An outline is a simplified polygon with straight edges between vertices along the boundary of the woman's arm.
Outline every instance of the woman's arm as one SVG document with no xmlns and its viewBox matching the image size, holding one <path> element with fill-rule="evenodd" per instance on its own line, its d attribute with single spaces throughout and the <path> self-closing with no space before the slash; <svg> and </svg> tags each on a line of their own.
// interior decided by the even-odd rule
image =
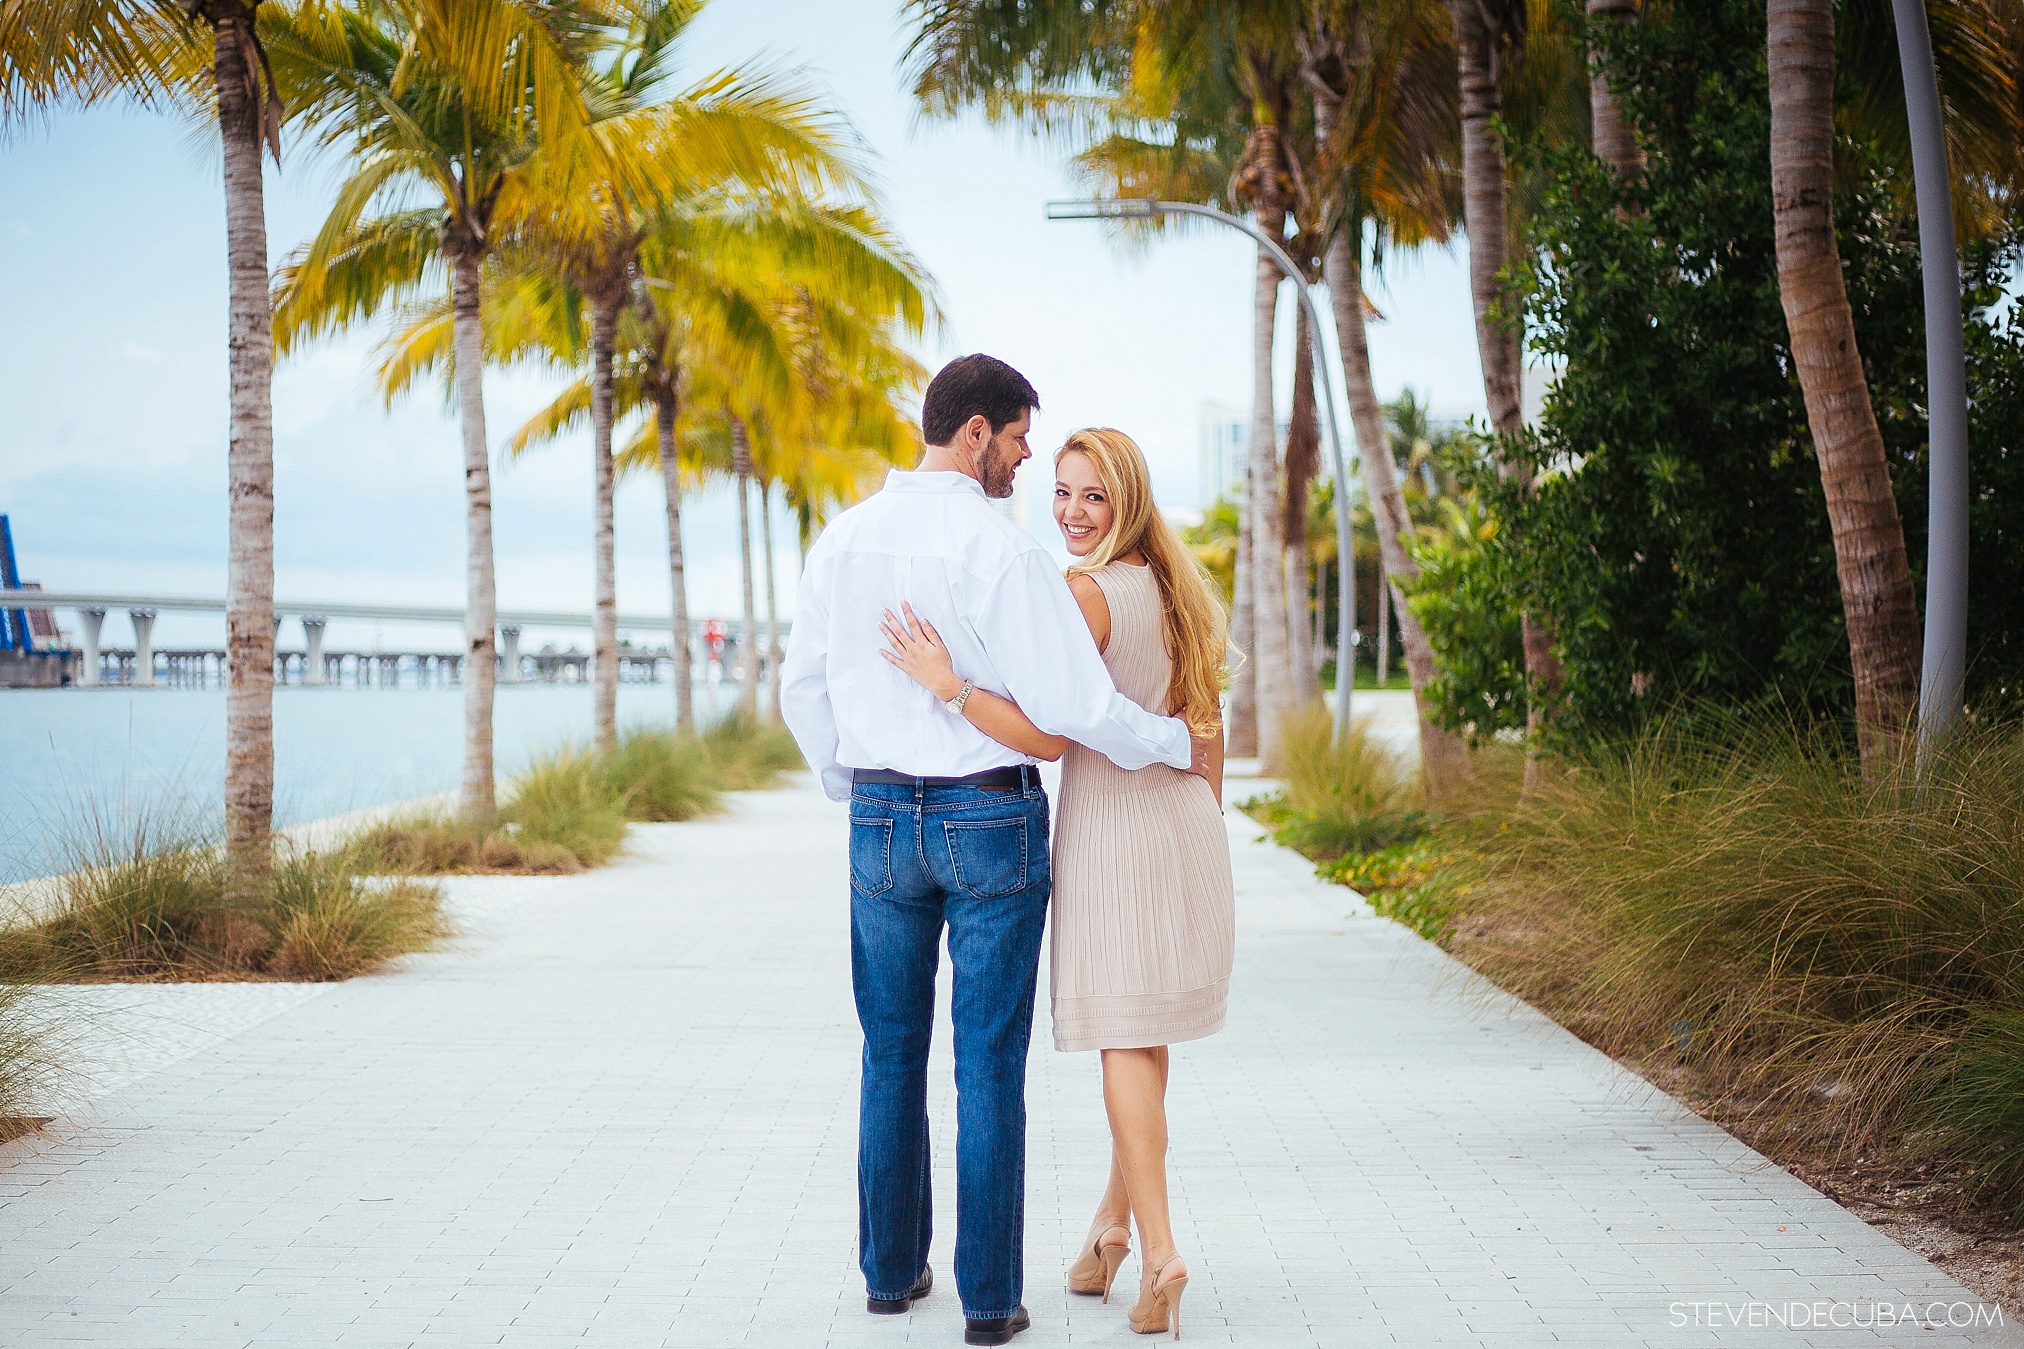
<svg viewBox="0 0 2024 1349">
<path fill-rule="evenodd" d="M 949 653 L 933 626 L 915 615 L 909 605 L 903 605 L 904 621 L 887 610 L 881 627 L 893 649 L 880 652 L 892 664 L 944 703 L 956 697 L 965 681 L 954 674 Z M 1013 702 L 974 686 L 964 705 L 963 714 L 981 733 L 1017 752 L 1050 761 L 1059 759 L 1069 743 L 1066 737 L 1044 733 Z"/>
</svg>

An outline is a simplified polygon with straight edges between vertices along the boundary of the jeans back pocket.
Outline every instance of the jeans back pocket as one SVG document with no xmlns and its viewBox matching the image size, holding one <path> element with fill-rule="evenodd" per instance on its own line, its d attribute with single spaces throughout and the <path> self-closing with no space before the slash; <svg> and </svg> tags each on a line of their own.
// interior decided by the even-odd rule
<svg viewBox="0 0 2024 1349">
<path fill-rule="evenodd" d="M 849 861 L 852 888 L 866 897 L 872 897 L 892 888 L 891 844 L 894 822 L 890 817 L 865 817 L 854 815 L 850 818 Z"/>
<path fill-rule="evenodd" d="M 966 822 L 945 821 L 943 825 L 957 884 L 967 893 L 978 898 L 1001 896 L 1021 890 L 1028 884 L 1029 859 L 1028 826 L 1024 818 Z"/>
</svg>

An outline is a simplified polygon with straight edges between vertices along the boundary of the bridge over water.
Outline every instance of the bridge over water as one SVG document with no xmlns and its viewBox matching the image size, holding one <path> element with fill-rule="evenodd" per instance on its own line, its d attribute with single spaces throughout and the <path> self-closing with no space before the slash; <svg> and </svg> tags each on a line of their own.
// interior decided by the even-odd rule
<svg viewBox="0 0 2024 1349">
<path fill-rule="evenodd" d="M 224 614 L 223 598 L 0 587 L 0 613 L 20 615 L 12 625 L 41 636 L 15 655 L 19 672 L 0 671 L 0 682 L 52 686 L 206 684 L 223 677 L 225 653 L 221 648 L 157 648 L 153 640 L 154 619 L 164 611 Z M 277 648 L 284 623 L 292 617 L 301 624 L 303 646 L 276 652 L 276 679 L 310 686 L 342 683 L 421 686 L 461 682 L 464 653 L 460 650 L 336 650 L 325 648 L 326 625 L 334 619 L 446 624 L 462 630 L 466 613 L 461 607 L 389 603 L 275 601 Z M 497 615 L 500 677 L 503 681 L 588 682 L 591 656 L 583 652 L 521 651 L 521 635 L 528 628 L 590 629 L 593 618 L 585 612 L 504 608 Z M 701 662 L 719 660 L 727 672 L 747 648 L 742 619 L 698 617 L 691 619 L 692 657 Z M 632 646 L 621 638 L 620 679 L 656 683 L 673 666 L 669 646 Z M 671 615 L 619 614 L 619 632 L 670 634 Z M 105 618 L 125 609 L 133 630 L 132 646 L 112 647 L 103 643 Z M 66 644 L 50 614 L 61 608 L 76 612 L 77 646 Z M 783 641 L 790 625 L 782 622 L 779 629 Z"/>
</svg>

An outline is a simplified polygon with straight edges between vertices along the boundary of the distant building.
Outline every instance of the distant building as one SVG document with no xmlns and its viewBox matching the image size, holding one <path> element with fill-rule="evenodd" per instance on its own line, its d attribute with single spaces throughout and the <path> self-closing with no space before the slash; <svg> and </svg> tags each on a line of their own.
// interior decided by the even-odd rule
<svg viewBox="0 0 2024 1349">
<path fill-rule="evenodd" d="M 1240 488 L 1245 479 L 1249 421 L 1249 410 L 1235 408 L 1219 402 L 1205 400 L 1198 407 L 1198 463 L 1200 502 L 1204 509 Z"/>
<path fill-rule="evenodd" d="M 1212 400 L 1204 400 L 1198 408 L 1198 462 L 1200 502 L 1203 511 L 1224 497 L 1240 492 L 1245 481 L 1250 411 Z M 1290 423 L 1284 417 L 1276 423 L 1276 444 L 1283 450 Z"/>
</svg>

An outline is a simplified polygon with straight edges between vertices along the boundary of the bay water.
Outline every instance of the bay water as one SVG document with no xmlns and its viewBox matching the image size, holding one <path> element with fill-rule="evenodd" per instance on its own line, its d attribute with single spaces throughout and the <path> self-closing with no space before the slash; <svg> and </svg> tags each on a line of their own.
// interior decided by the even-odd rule
<svg viewBox="0 0 2024 1349">
<path fill-rule="evenodd" d="M 215 828 L 222 817 L 225 700 L 221 688 L 0 690 L 0 884 L 60 871 L 93 814 L 119 821 L 141 813 L 182 825 Z M 460 688 L 287 687 L 275 691 L 276 823 L 287 825 L 456 789 L 460 780 L 464 698 Z M 588 684 L 501 684 L 495 704 L 495 756 L 501 782 L 522 770 L 535 755 L 591 739 L 592 692 Z M 668 684 L 623 684 L 618 702 L 621 726 L 672 726 L 674 697 Z M 698 715 L 707 719 L 730 710 L 736 687 L 697 688 Z"/>
</svg>

